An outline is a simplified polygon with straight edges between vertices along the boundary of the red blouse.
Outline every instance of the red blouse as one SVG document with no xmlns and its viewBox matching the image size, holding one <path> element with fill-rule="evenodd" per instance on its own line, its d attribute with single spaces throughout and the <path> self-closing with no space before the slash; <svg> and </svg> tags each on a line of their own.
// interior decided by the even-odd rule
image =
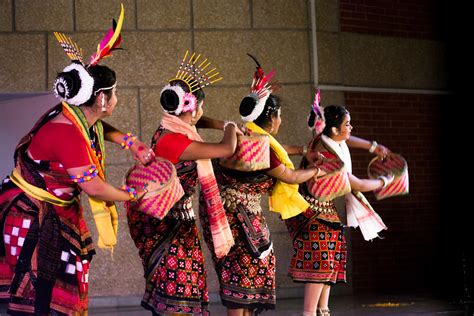
<svg viewBox="0 0 474 316">
<path fill-rule="evenodd" d="M 29 147 L 29 151 L 34 159 L 37 160 L 51 161 L 60 163 L 66 169 L 84 166 L 93 164 L 90 160 L 87 151 L 87 146 L 90 146 L 83 137 L 79 130 L 72 124 L 48 122 L 34 135 Z"/>
<path fill-rule="evenodd" d="M 163 158 L 168 160 L 174 164 L 178 163 L 180 160 L 179 158 L 183 152 L 192 141 L 184 135 L 179 133 L 169 133 L 160 137 L 154 149 L 155 155 Z"/>
</svg>

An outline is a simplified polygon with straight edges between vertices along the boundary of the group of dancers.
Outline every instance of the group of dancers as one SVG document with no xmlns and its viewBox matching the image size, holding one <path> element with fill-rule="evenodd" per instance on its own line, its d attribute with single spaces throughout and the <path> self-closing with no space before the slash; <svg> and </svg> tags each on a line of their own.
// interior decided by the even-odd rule
<svg viewBox="0 0 474 316">
<path fill-rule="evenodd" d="M 130 207 L 127 212 L 129 230 L 143 264 L 146 286 L 141 305 L 156 315 L 207 315 L 209 302 L 202 243 L 196 221 L 199 215 L 204 240 L 210 250 L 220 286 L 221 300 L 229 315 L 253 315 L 263 310 L 276 309 L 275 270 L 276 262 L 271 235 L 261 204 L 262 196 L 268 195 L 270 210 L 278 213 L 287 226 L 294 247 L 288 275 L 296 282 L 305 283 L 303 315 L 330 315 L 328 304 L 331 285 L 346 281 L 346 244 L 343 231 L 347 223 L 335 207 L 334 199 L 319 201 L 312 192 L 314 187 L 327 173 L 321 166 L 332 159 L 340 159 L 350 190 L 345 193 L 347 208 L 363 200 L 355 193 L 381 189 L 394 178 L 360 179 L 352 174 L 349 147 L 364 148 L 381 157 L 389 154 L 387 147 L 351 135 L 352 128 L 350 113 L 344 106 L 333 105 L 321 108 L 317 94 L 307 122 L 314 133 L 307 146 L 289 146 L 280 144 L 276 139 L 281 123 L 282 103 L 274 93 L 278 86 L 272 82 L 273 72 L 265 73 L 258 61 L 249 95 L 243 96 L 238 108 L 243 124 L 223 121 L 204 116 L 205 87 L 222 79 L 207 59 L 200 55 L 187 53 L 161 92 L 160 101 L 164 113 L 149 147 L 132 133 L 125 133 L 102 120 L 112 114 L 117 104 L 115 71 L 98 63 L 117 48 L 121 41 L 120 32 L 124 17 L 122 13 L 87 64 L 78 45 L 63 33 L 54 34 L 72 62 L 56 78 L 53 89 L 63 101 L 43 115 L 28 134 L 21 139 L 14 153 L 15 168 L 0 186 L 0 300 L 8 304 L 8 312 L 13 315 L 86 315 L 88 308 L 89 264 L 95 252 L 79 198 L 81 191 L 87 194 L 98 233 L 98 247 L 113 248 L 117 241 L 117 211 L 113 202 L 124 202 L 131 205 L 159 188 L 159 183 L 151 181 L 143 188 L 115 187 L 106 181 L 104 170 L 104 140 L 113 142 L 130 152 L 138 162 L 147 165 L 159 157 L 174 164 L 184 194 L 161 219 Z M 235 153 L 239 135 L 267 135 L 269 142 L 269 167 L 260 170 L 242 171 L 224 167 L 218 161 Z M 222 141 L 218 143 L 204 142 L 197 128 L 211 128 L 224 131 Z M 375 213 L 370 213 L 375 220 L 360 226 L 374 236 L 384 227 Z M 294 167 L 289 155 L 303 155 L 300 168 Z M 193 196 L 200 187 L 199 206 L 192 206 Z M 353 222 L 362 219 L 354 212 Z"/>
</svg>

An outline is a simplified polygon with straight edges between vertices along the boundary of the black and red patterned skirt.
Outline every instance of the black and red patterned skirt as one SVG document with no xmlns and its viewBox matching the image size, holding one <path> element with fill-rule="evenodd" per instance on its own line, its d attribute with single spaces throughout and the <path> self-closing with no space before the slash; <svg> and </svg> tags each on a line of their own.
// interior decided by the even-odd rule
<svg viewBox="0 0 474 316">
<path fill-rule="evenodd" d="M 288 273 L 291 278 L 296 282 L 334 284 L 338 282 L 346 282 L 346 242 L 343 232 L 342 224 L 338 223 L 330 222 L 320 219 L 315 210 L 308 208 L 307 211 L 285 221 L 293 241 L 293 254 Z M 332 202 L 329 207 L 336 211 Z"/>
<path fill-rule="evenodd" d="M 188 220 L 173 218 L 173 214 L 175 210 L 171 210 L 167 217 L 162 220 L 155 219 L 141 212 L 133 211 L 128 214 L 128 219 L 131 235 L 138 249 L 144 265 L 146 284 L 145 293 L 142 300 L 142 306 L 150 311 L 155 315 L 208 315 L 208 292 L 204 259 L 199 238 L 199 233 L 194 219 Z"/>
<path fill-rule="evenodd" d="M 260 196 L 257 197 L 248 192 L 244 195 L 234 191 L 226 195 L 223 189 L 221 193 L 225 205 L 227 218 L 234 238 L 235 244 L 225 257 L 218 259 L 213 256 L 215 266 L 220 285 L 220 295 L 222 304 L 228 308 L 236 309 L 241 308 L 261 311 L 275 308 L 276 301 L 275 280 L 275 259 L 271 237 L 265 218 L 260 207 Z M 213 250 L 212 238 L 210 232 L 206 208 L 206 204 L 201 198 L 200 203 L 200 218 L 203 229 L 203 234 L 212 254 Z M 242 195 L 242 200 L 238 197 Z"/>
</svg>

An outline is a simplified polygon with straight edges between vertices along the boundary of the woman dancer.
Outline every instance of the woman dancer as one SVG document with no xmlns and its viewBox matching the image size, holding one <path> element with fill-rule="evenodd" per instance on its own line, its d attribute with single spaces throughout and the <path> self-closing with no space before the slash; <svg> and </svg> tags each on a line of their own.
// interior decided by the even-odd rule
<svg viewBox="0 0 474 316">
<path fill-rule="evenodd" d="M 275 258 L 270 234 L 261 205 L 261 195 L 270 192 L 270 205 L 273 211 L 279 211 L 284 218 L 297 214 L 305 210 L 309 206 L 299 194 L 297 185 L 318 174 L 318 168 L 312 167 L 305 169 L 295 170 L 286 152 L 273 136 L 277 135 L 281 122 L 281 106 L 278 98 L 271 94 L 275 86 L 270 83 L 273 72 L 266 76 L 257 61 L 257 69 L 251 89 L 252 93 L 243 99 L 239 110 L 243 120 L 247 121 L 246 128 L 252 132 L 268 135 L 270 139 L 270 165 L 268 169 L 252 172 L 241 172 L 220 167 L 218 163 L 214 164 L 222 198 L 235 243 L 228 254 L 222 258 L 213 257 L 215 267 L 219 280 L 221 301 L 227 308 L 227 315 L 252 315 L 254 310 L 259 311 L 275 308 Z M 212 253 L 213 247 L 209 225 L 208 210 L 204 198 L 200 199 L 200 219 L 203 226 L 203 234 Z"/>
<path fill-rule="evenodd" d="M 22 138 L 15 150 L 15 167 L 11 175 L 4 180 L 0 188 L 0 298 L 8 303 L 8 313 L 15 315 L 86 315 L 88 307 L 88 278 L 90 261 L 95 253 L 90 234 L 85 222 L 79 196 L 82 190 L 89 196 L 94 219 L 99 233 L 98 246 L 110 248 L 116 244 L 117 224 L 117 213 L 112 201 L 125 201 L 141 197 L 146 191 L 137 191 L 132 188 L 121 190 L 106 182 L 104 176 L 104 139 L 124 144 L 143 164 L 153 157 L 146 146 L 133 136 L 125 134 L 106 124 L 102 124 L 102 119 L 111 115 L 117 103 L 115 72 L 109 68 L 96 64 L 120 42 L 120 30 L 123 20 L 123 8 L 116 28 L 108 31 L 114 36 L 107 43 L 103 43 L 97 53 L 92 56 L 89 64 L 85 65 L 80 51 L 75 43 L 63 34 L 54 33 L 73 62 L 58 75 L 54 84 L 55 91 L 64 101 L 47 112 L 26 136 Z"/>
<path fill-rule="evenodd" d="M 131 235 L 139 251 L 145 272 L 146 286 L 142 306 L 156 315 L 168 314 L 193 315 L 208 315 L 208 293 L 204 260 L 192 205 L 192 197 L 199 181 L 210 209 L 210 216 L 212 220 L 212 233 L 216 257 L 223 257 L 234 243 L 220 199 L 211 164 L 209 159 L 230 156 L 235 151 L 237 130 L 235 123 L 225 123 L 224 128 L 224 137 L 219 144 L 205 143 L 197 132 L 195 125 L 203 114 L 204 93 L 202 88 L 220 80 L 215 70 L 205 72 L 201 70 L 211 64 L 206 60 L 198 60 L 202 56 L 194 54 L 189 57 L 187 51 L 177 74 L 162 90 L 160 101 L 165 112 L 161 123 L 153 137 L 152 146 L 156 155 L 173 162 L 185 194 L 161 220 L 149 216 L 141 212 L 131 210 L 127 213 Z"/>
<path fill-rule="evenodd" d="M 346 282 L 346 245 L 343 233 L 343 220 L 339 216 L 333 201 L 319 202 L 310 192 L 310 182 L 300 185 L 300 192 L 311 205 L 304 213 L 288 219 L 285 222 L 292 238 L 294 251 L 289 270 L 289 274 L 295 282 L 305 282 L 304 311 L 303 316 L 317 315 L 329 316 L 328 302 L 331 286 L 338 282 Z M 386 185 L 393 180 L 393 176 L 376 179 L 360 179 L 352 175 L 350 155 L 346 142 L 350 137 L 352 130 L 349 112 L 342 106 L 329 106 L 324 108 L 324 118 L 320 107 L 313 107 L 313 112 L 308 122 L 311 127 L 317 129 L 315 137 L 308 147 L 308 151 L 302 162 L 302 166 L 311 165 L 319 152 L 329 158 L 342 160 L 350 182 L 350 190 L 362 192 L 376 190 Z M 374 220 L 374 226 L 364 225 L 364 229 L 369 228 L 368 234 L 372 238 L 377 237 L 377 232 L 385 228 L 377 214 L 371 209 L 366 200 L 357 192 L 357 197 L 346 198 L 346 208 L 353 208 L 355 203 L 363 203 L 358 205 Z M 365 139 L 359 142 L 365 143 Z M 318 134 L 322 131 L 322 135 Z"/>
</svg>

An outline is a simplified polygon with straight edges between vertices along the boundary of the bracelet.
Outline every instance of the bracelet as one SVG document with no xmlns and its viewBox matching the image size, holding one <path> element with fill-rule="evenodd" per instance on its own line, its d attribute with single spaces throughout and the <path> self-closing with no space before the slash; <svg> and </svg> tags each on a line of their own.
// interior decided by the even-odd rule
<svg viewBox="0 0 474 316">
<path fill-rule="evenodd" d="M 120 188 L 125 191 L 128 192 L 130 198 L 129 201 L 133 202 L 137 200 L 138 196 L 138 195 L 135 188 L 127 186 L 128 185 L 124 185 Z"/>
<path fill-rule="evenodd" d="M 133 144 L 133 143 L 137 138 L 135 135 L 130 132 L 129 132 L 123 137 L 123 141 L 121 144 L 121 148 L 124 149 L 128 150 Z"/>
<path fill-rule="evenodd" d="M 374 153 L 375 149 L 377 148 L 378 144 L 376 141 L 372 141 L 371 146 L 369 149 L 370 154 L 371 153 Z"/>
<path fill-rule="evenodd" d="M 225 121 L 224 126 L 223 124 L 223 128 L 224 132 L 226 128 L 228 125 L 235 125 L 233 126 L 237 129 L 238 128 L 236 123 L 232 121 Z"/>
<path fill-rule="evenodd" d="M 317 172 L 314 176 L 313 174 L 313 178 L 316 182 L 318 176 L 319 176 L 321 169 L 317 167 L 316 170 L 317 168 Z"/>
<path fill-rule="evenodd" d="M 383 184 L 382 188 L 385 188 L 389 183 L 389 181 L 387 177 L 383 176 L 379 176 L 378 179 L 382 180 Z"/>
<path fill-rule="evenodd" d="M 307 152 L 307 145 L 304 145 L 303 148 L 302 152 L 302 156 L 305 156 Z"/>
<path fill-rule="evenodd" d="M 92 165 L 90 169 L 82 174 L 77 175 L 73 176 L 70 176 L 70 178 L 73 182 L 78 183 L 82 183 L 87 182 L 93 179 L 98 173 L 99 172 L 95 165 Z"/>
</svg>

